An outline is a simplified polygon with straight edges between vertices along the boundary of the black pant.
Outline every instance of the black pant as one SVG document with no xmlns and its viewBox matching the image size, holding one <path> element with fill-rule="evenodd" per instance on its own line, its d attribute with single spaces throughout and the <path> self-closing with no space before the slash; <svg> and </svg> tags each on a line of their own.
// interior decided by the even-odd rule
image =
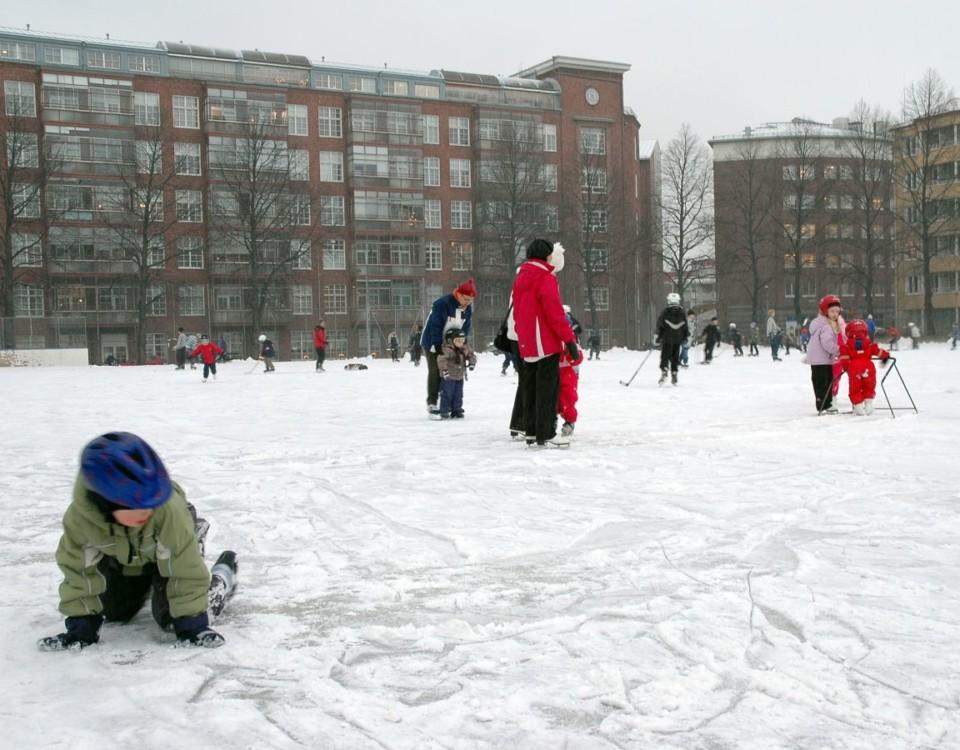
<svg viewBox="0 0 960 750">
<path fill-rule="evenodd" d="M 435 406 L 438 400 L 440 376 L 437 364 L 437 354 L 429 351 L 425 352 L 428 368 L 427 395 L 427 404 Z"/>
<path fill-rule="evenodd" d="M 530 373 L 528 365 L 520 356 L 517 342 L 511 340 L 511 353 L 518 376 L 518 382 L 510 422 L 510 428 L 511 432 L 526 433 L 526 427 L 524 403 L 524 395 L 526 384 L 526 380 Z"/>
<path fill-rule="evenodd" d="M 815 401 L 818 412 L 825 410 L 832 405 L 833 365 L 829 364 L 823 365 L 811 365 L 811 376 L 815 397 Z"/>
<path fill-rule="evenodd" d="M 759 356 L 759 349 L 756 343 L 751 342 L 750 345 L 750 354 L 753 355 Z"/>
<path fill-rule="evenodd" d="M 681 346 L 681 342 L 672 342 L 664 341 L 661 346 L 660 365 L 660 370 L 666 370 L 669 365 L 672 372 L 678 372 Z"/>
<path fill-rule="evenodd" d="M 166 629 L 172 622 L 166 590 L 166 579 L 160 575 L 156 565 L 151 563 L 144 566 L 140 576 L 124 576 L 122 566 L 114 557 L 104 556 L 98 564 L 98 570 L 106 579 L 106 590 L 100 598 L 103 605 L 103 613 L 107 621 L 125 623 L 132 619 L 142 608 L 152 588 L 151 608 L 154 619 L 160 627 Z"/>
<path fill-rule="evenodd" d="M 186 355 L 187 353 L 185 348 L 177 348 L 176 351 L 176 357 L 177 369 L 185 369 Z"/>
<path fill-rule="evenodd" d="M 325 347 L 315 347 L 316 357 L 316 365 L 315 369 L 322 369 L 325 359 Z"/>
<path fill-rule="evenodd" d="M 556 411 L 559 388 L 559 354 L 554 354 L 534 362 L 528 362 L 524 364 L 528 372 L 524 384 L 524 416 L 525 432 L 528 437 L 535 436 L 537 442 L 542 444 L 556 436 Z"/>
<path fill-rule="evenodd" d="M 216 376 L 216 362 L 208 364 L 204 362 L 203 378 L 207 379 L 209 374 Z"/>
<path fill-rule="evenodd" d="M 715 342 L 708 340 L 705 344 L 704 356 L 705 356 L 704 362 L 711 362 L 713 357 L 713 351 L 715 346 Z"/>
</svg>

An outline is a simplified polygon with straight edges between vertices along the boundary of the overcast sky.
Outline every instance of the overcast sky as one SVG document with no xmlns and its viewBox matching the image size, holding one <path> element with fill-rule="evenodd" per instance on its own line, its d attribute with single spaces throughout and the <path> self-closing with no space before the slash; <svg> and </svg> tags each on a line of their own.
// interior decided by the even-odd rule
<svg viewBox="0 0 960 750">
<path fill-rule="evenodd" d="M 421 70 L 440 69 L 508 75 L 555 55 L 605 59 L 632 64 L 625 78 L 626 103 L 638 113 L 644 138 L 659 140 L 664 147 L 685 120 L 703 138 L 740 131 L 742 127 L 801 115 L 823 121 L 848 114 L 859 98 L 897 112 L 903 87 L 934 67 L 955 90 L 960 90 L 959 0 L 928 0 L 917 5 L 889 0 L 813 0 L 786 2 L 747 0 L 658 0 L 553 2 L 422 0 L 415 2 L 352 0 L 331 3 L 281 0 L 158 0 L 142 3 L 114 0 L 80 4 L 64 0 L 35 0 L 8 4 L 0 19 L 1 25 L 99 37 L 151 42 L 161 39 L 231 48 L 302 54 L 315 59 Z"/>
</svg>

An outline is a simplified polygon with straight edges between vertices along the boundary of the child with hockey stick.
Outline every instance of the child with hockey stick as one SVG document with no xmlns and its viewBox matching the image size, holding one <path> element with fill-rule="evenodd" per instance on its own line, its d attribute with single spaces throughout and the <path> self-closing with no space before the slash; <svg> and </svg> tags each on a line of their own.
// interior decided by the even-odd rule
<svg viewBox="0 0 960 750">
<path fill-rule="evenodd" d="M 73 498 L 63 518 L 63 531 L 55 558 L 65 578 L 60 586 L 60 611 L 66 616 L 65 632 L 39 640 L 38 647 L 43 651 L 78 650 L 98 642 L 103 620 L 126 623 L 136 615 L 152 591 L 152 614 L 162 629 L 173 628 L 179 644 L 215 648 L 224 644 L 224 638 L 209 626 L 210 596 L 217 596 L 213 614 L 218 614 L 226 595 L 217 582 L 217 592 L 211 588 L 211 576 L 203 560 L 197 538 L 195 519 L 181 486 L 171 480 L 160 458 L 144 440 L 132 433 L 116 432 L 102 435 L 87 443 L 81 454 L 81 466 L 73 490 Z M 235 575 L 235 553 L 224 552 L 214 570 L 225 563 Z"/>
<path fill-rule="evenodd" d="M 579 367 L 585 358 L 582 350 L 577 351 L 577 359 L 572 359 L 569 352 L 565 349 L 560 353 L 559 372 L 559 385 L 557 411 L 558 415 L 564 420 L 561 429 L 561 435 L 569 437 L 574 431 L 578 416 L 576 406 L 578 399 Z"/>
<path fill-rule="evenodd" d="M 476 357 L 471 348 L 467 345 L 465 332 L 459 328 L 451 328 L 446 331 L 440 355 L 437 358 L 437 366 L 441 376 L 439 413 L 441 419 L 464 418 L 463 401 L 463 388 L 466 369 L 473 370 L 476 365 Z"/>
<path fill-rule="evenodd" d="M 267 338 L 265 334 L 260 334 L 258 340 L 261 346 L 260 359 L 265 363 L 265 373 L 276 371 L 273 362 L 275 356 L 275 352 L 273 342 Z"/>
<path fill-rule="evenodd" d="M 880 357 L 881 365 L 885 367 L 890 356 L 889 352 L 881 348 L 871 340 L 867 322 L 857 319 L 846 324 L 846 340 L 839 348 L 839 361 L 847 371 L 849 382 L 849 395 L 853 408 L 853 414 L 860 416 L 873 414 L 876 385 L 876 369 L 872 361 L 873 356 Z"/>
<path fill-rule="evenodd" d="M 190 357 L 200 356 L 203 363 L 203 382 L 207 381 L 209 375 L 212 374 L 215 381 L 216 379 L 216 366 L 217 356 L 225 353 L 221 347 L 210 341 L 206 335 L 202 335 L 198 346 L 190 353 Z"/>
</svg>

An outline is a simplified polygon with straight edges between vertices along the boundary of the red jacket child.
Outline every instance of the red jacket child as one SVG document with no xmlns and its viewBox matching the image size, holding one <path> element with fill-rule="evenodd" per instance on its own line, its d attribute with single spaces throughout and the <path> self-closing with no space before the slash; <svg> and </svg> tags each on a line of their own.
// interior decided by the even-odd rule
<svg viewBox="0 0 960 750">
<path fill-rule="evenodd" d="M 222 354 L 225 352 L 219 346 L 203 337 L 201 343 L 187 356 L 192 357 L 199 355 L 205 365 L 214 365 L 218 354 Z"/>
<path fill-rule="evenodd" d="M 568 435 L 572 433 L 578 417 L 576 406 L 578 399 L 578 383 L 579 379 L 578 370 L 584 358 L 582 351 L 578 351 L 578 357 L 576 361 L 571 360 L 568 352 L 564 349 L 561 353 L 559 367 L 559 386 L 557 412 L 564 421 L 561 434 Z"/>
<path fill-rule="evenodd" d="M 884 364 L 889 357 L 889 352 L 881 348 L 870 339 L 867 323 L 862 320 L 853 320 L 846 324 L 846 341 L 840 345 L 840 362 L 848 372 L 849 386 L 849 395 L 855 414 L 860 415 L 872 413 L 876 386 L 876 370 L 872 360 L 872 356 L 878 356 Z"/>
</svg>

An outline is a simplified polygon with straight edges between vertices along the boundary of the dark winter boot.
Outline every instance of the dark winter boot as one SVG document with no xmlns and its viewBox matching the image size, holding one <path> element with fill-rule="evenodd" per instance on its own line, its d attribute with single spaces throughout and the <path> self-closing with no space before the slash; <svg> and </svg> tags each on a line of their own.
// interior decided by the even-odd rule
<svg viewBox="0 0 960 750">
<path fill-rule="evenodd" d="M 658 385 L 662 385 L 666 382 L 668 375 L 668 370 L 665 368 L 661 370 L 661 375 L 658 381 Z"/>
<path fill-rule="evenodd" d="M 677 371 L 672 371 L 671 374 L 671 382 L 674 386 L 678 385 L 678 375 Z"/>
</svg>

